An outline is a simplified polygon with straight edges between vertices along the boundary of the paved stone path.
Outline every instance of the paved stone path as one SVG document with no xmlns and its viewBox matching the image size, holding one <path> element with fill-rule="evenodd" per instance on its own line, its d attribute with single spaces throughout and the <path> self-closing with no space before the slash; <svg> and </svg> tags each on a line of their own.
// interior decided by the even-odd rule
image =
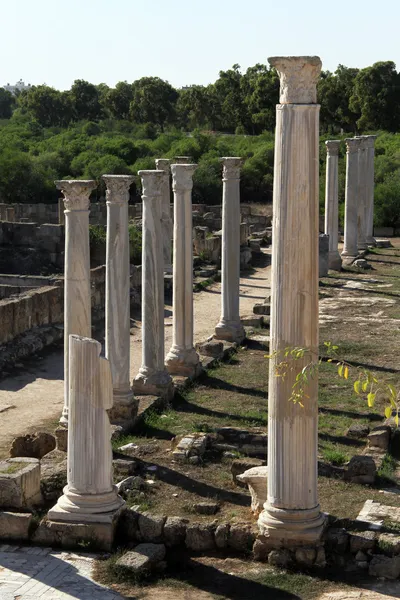
<svg viewBox="0 0 400 600">
<path fill-rule="evenodd" d="M 49 548 L 29 547 L 22 547 L 7 545 L 0 545 L 0 600 L 123 600 L 122 596 L 95 582 L 90 578 L 94 560 L 94 555 L 53 550 Z"/>
</svg>

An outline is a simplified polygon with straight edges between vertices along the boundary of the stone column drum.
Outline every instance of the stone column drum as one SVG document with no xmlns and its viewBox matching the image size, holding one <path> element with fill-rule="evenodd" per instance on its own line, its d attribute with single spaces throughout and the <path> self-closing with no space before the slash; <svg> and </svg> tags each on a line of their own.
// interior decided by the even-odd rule
<svg viewBox="0 0 400 600">
<path fill-rule="evenodd" d="M 344 238 L 344 247 L 341 255 L 344 264 L 349 265 L 358 257 L 358 151 L 360 144 L 360 138 L 348 138 L 345 140 L 347 149 L 346 160 L 346 178 L 345 201 Z"/>
<path fill-rule="evenodd" d="M 232 157 L 222 158 L 223 168 L 223 195 L 222 218 L 222 280 L 221 303 L 221 318 L 215 330 L 215 338 L 234 342 L 241 342 L 245 336 L 245 332 L 240 320 L 239 307 L 240 275 L 240 170 L 243 159 Z"/>
<path fill-rule="evenodd" d="M 173 180 L 174 204 L 174 231 L 173 254 L 173 344 L 166 358 L 166 365 L 169 373 L 176 375 L 195 376 L 201 368 L 198 355 L 193 346 L 193 255 L 192 222 L 192 207 L 191 196 L 193 184 L 193 174 L 197 166 L 192 164 L 173 164 L 171 168 Z"/>
<path fill-rule="evenodd" d="M 65 260 L 64 283 L 64 405 L 60 423 L 64 425 L 68 424 L 69 384 L 69 335 L 73 334 L 90 337 L 91 333 L 91 302 L 90 269 L 89 218 L 90 194 L 96 186 L 96 182 L 91 180 L 64 180 L 55 182 L 56 187 L 64 194 L 65 218 Z"/>
<path fill-rule="evenodd" d="M 340 141 L 332 140 L 324 142 L 327 150 L 326 171 L 325 206 L 325 234 L 329 235 L 329 261 L 328 263 L 329 269 L 340 271 L 342 263 L 338 248 L 338 230 L 339 226 L 338 219 L 338 158 L 340 145 Z"/>
<path fill-rule="evenodd" d="M 273 198 L 272 281 L 270 350 L 273 356 L 270 362 L 268 412 L 268 497 L 258 521 L 261 535 L 260 542 L 266 538 L 271 547 L 288 545 L 297 546 L 316 542 L 321 534 L 324 522 L 318 501 L 317 484 L 318 382 L 316 377 L 310 380 L 305 390 L 304 407 L 290 400 L 296 376 L 305 365 L 318 360 L 318 308 L 319 156 L 319 107 L 316 103 L 316 85 L 322 64 L 318 57 L 277 57 L 269 59 L 270 65 L 276 68 L 280 77 L 280 103 L 277 107 L 277 118 L 275 138 L 275 164 Z M 296 361 L 293 370 L 288 371 L 285 378 L 276 376 L 276 365 L 283 360 L 283 352 L 286 347 L 300 347 L 309 349 L 310 354 Z"/>
<path fill-rule="evenodd" d="M 367 187 L 366 198 L 366 244 L 371 246 L 375 245 L 375 240 L 373 235 L 374 221 L 374 165 L 375 145 L 376 135 L 365 136 L 366 140 L 366 152 L 367 156 L 366 163 L 367 163 L 366 170 Z"/>
<path fill-rule="evenodd" d="M 169 274 L 172 273 L 172 234 L 173 234 L 171 213 L 170 192 L 170 159 L 156 159 L 156 168 L 164 173 L 164 176 L 162 182 L 162 213 L 161 217 L 162 235 L 163 250 L 164 272 Z"/>
<path fill-rule="evenodd" d="M 359 137 L 360 142 L 358 152 L 358 228 L 358 243 L 357 241 L 358 250 L 362 252 L 366 250 L 368 246 L 366 239 L 366 229 L 367 207 L 367 156 L 366 139 L 363 135 Z"/>
<path fill-rule="evenodd" d="M 129 189 L 134 180 L 134 176 L 126 175 L 104 175 L 102 179 L 106 182 L 107 225 L 106 270 L 105 354 L 110 363 L 112 377 L 114 402 L 110 417 L 113 421 L 124 420 L 128 421 L 134 418 L 136 403 L 133 399 L 133 392 L 130 385 L 130 272 L 128 216 Z"/>
<path fill-rule="evenodd" d="M 134 379 L 133 386 L 135 393 L 161 395 L 165 397 L 171 397 L 173 391 L 171 378 L 164 365 L 164 291 L 163 246 L 160 242 L 162 235 L 162 197 L 165 174 L 162 170 L 143 170 L 138 173 L 142 180 L 143 235 L 142 242 L 142 364 L 138 374 Z"/>
<path fill-rule="evenodd" d="M 48 513 L 48 519 L 58 522 L 86 523 L 93 526 L 96 524 L 115 525 L 115 516 L 124 503 L 113 483 L 111 429 L 107 410 L 111 408 L 113 403 L 113 392 L 110 365 L 108 360 L 100 357 L 101 344 L 92 339 L 71 335 L 69 339 L 70 373 L 70 409 L 68 435 L 68 474 L 67 485 L 57 503 Z M 87 536 L 80 532 L 81 539 L 96 534 L 95 526 L 93 531 L 88 530 Z"/>
</svg>

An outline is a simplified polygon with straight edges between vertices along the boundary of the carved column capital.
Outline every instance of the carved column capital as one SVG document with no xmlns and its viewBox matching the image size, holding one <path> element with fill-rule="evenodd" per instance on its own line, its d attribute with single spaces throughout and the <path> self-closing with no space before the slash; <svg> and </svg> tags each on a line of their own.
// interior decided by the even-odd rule
<svg viewBox="0 0 400 600">
<path fill-rule="evenodd" d="M 191 164 L 192 160 L 190 156 L 176 156 L 174 160 L 174 163 L 177 164 Z"/>
<path fill-rule="evenodd" d="M 354 137 L 356 138 L 346 138 L 345 140 L 347 152 L 347 154 L 355 153 L 358 152 L 360 145 L 360 138 Z"/>
<path fill-rule="evenodd" d="M 96 187 L 96 182 L 93 180 L 59 180 L 54 182 L 56 186 L 56 188 L 62 192 L 64 196 L 64 206 L 66 211 L 84 211 L 89 210 L 90 203 L 89 198 L 91 193 Z"/>
<path fill-rule="evenodd" d="M 106 202 L 112 204 L 123 204 L 128 203 L 129 199 L 129 189 L 131 185 L 134 181 L 134 176 L 128 175 L 103 175 L 102 178 L 106 184 Z"/>
<path fill-rule="evenodd" d="M 300 57 L 272 57 L 268 59 L 270 65 L 276 69 L 280 78 L 280 104 L 315 104 L 317 101 L 317 91 L 316 86 L 321 70 L 322 64 L 320 58 L 316 56 L 302 56 Z"/>
<path fill-rule="evenodd" d="M 165 159 L 161 158 L 155 160 L 156 168 L 158 170 L 165 172 L 169 174 L 171 161 L 170 159 Z"/>
<path fill-rule="evenodd" d="M 330 156 L 338 156 L 340 147 L 340 140 L 329 140 L 325 142 L 327 153 Z"/>
<path fill-rule="evenodd" d="M 222 157 L 221 161 L 223 165 L 223 180 L 240 179 L 240 170 L 243 163 L 242 158 L 238 157 Z"/>
<path fill-rule="evenodd" d="M 186 191 L 191 191 L 193 187 L 193 175 L 197 167 L 197 164 L 172 164 L 171 167 L 172 176 L 173 180 L 172 187 L 174 192 L 177 191 L 185 192 Z"/>
<path fill-rule="evenodd" d="M 161 196 L 162 192 L 162 185 L 164 176 L 164 172 L 160 170 L 140 170 L 137 174 L 141 177 L 142 185 L 142 198 L 146 198 L 155 197 Z"/>
<path fill-rule="evenodd" d="M 376 135 L 366 135 L 368 136 L 364 136 L 365 142 L 365 147 L 368 148 L 374 148 L 375 144 L 375 140 L 376 140 L 378 136 Z"/>
</svg>

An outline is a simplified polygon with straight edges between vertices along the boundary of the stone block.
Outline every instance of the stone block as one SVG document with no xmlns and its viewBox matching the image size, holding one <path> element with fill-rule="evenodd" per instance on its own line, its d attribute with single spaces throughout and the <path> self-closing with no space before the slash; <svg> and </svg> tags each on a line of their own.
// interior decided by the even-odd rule
<svg viewBox="0 0 400 600">
<path fill-rule="evenodd" d="M 137 462 L 132 459 L 115 459 L 113 461 L 114 477 L 122 476 L 127 477 L 135 474 L 137 467 Z"/>
<path fill-rule="evenodd" d="M 187 526 L 186 532 L 185 543 L 186 547 L 190 550 L 196 551 L 200 552 L 201 551 L 211 550 L 215 548 L 214 535 L 213 529 L 211 525 L 196 524 L 192 524 Z"/>
<path fill-rule="evenodd" d="M 345 434 L 347 438 L 348 437 L 354 439 L 363 439 L 370 433 L 370 429 L 368 425 L 364 424 L 354 423 L 348 429 Z"/>
<path fill-rule="evenodd" d="M 219 509 L 219 504 L 215 502 L 201 502 L 193 505 L 193 507 L 194 511 L 198 514 L 209 515 L 213 515 L 217 513 Z"/>
<path fill-rule="evenodd" d="M 32 458 L 21 457 L 19 458 L 11 458 L 0 462 L 0 507 L 5 508 L 29 508 L 41 502 L 40 481 L 40 464 L 39 460 Z"/>
<path fill-rule="evenodd" d="M 350 532 L 350 551 L 354 554 L 361 550 L 361 551 L 372 550 L 374 549 L 376 541 L 376 533 L 373 531 L 364 531 L 362 532 Z"/>
<path fill-rule="evenodd" d="M 400 554 L 400 536 L 397 534 L 385 533 L 381 533 L 378 538 L 378 546 L 381 552 L 387 555 L 396 555 L 396 556 Z"/>
<path fill-rule="evenodd" d="M 0 540 L 3 541 L 7 540 L 26 541 L 29 539 L 29 530 L 32 519 L 32 515 L 29 513 L 17 513 L 0 511 Z"/>
<path fill-rule="evenodd" d="M 119 510 L 110 516 L 109 522 L 92 522 L 88 523 L 70 522 L 60 522 L 47 519 L 43 519 L 34 533 L 31 538 L 32 543 L 47 546 L 59 546 L 70 549 L 77 548 L 81 548 L 83 543 L 90 545 L 91 548 L 108 552 L 111 551 L 114 541 L 115 532 L 120 512 Z"/>
<path fill-rule="evenodd" d="M 190 460 L 190 459 L 195 457 L 201 460 L 206 450 L 208 442 L 208 434 L 191 434 L 181 437 L 172 453 L 173 459 L 180 461 Z"/>
<path fill-rule="evenodd" d="M 298 548 L 295 552 L 295 559 L 298 564 L 306 567 L 310 567 L 314 564 L 316 557 L 317 552 L 315 548 Z"/>
<path fill-rule="evenodd" d="M 254 467 L 259 467 L 265 465 L 265 461 L 260 459 L 252 458 L 242 458 L 238 459 L 235 459 L 232 461 L 231 470 L 233 481 L 239 486 L 244 488 L 248 485 L 246 483 L 242 482 L 238 479 L 238 475 L 239 475 L 250 469 Z"/>
<path fill-rule="evenodd" d="M 219 358 L 223 356 L 224 347 L 222 341 L 212 340 L 207 342 L 203 343 L 196 344 L 196 350 L 202 355 L 215 358 Z"/>
<path fill-rule="evenodd" d="M 138 522 L 139 518 L 139 513 L 133 508 L 126 508 L 126 507 L 122 510 L 120 518 L 118 522 L 116 535 L 117 543 L 121 543 L 122 545 L 129 544 L 135 541 L 138 542 L 141 540 L 140 535 Z"/>
<path fill-rule="evenodd" d="M 270 306 L 269 304 L 261 303 L 255 303 L 253 307 L 253 313 L 257 315 L 270 315 Z"/>
<path fill-rule="evenodd" d="M 232 523 L 230 526 L 228 540 L 228 546 L 233 549 L 237 551 L 243 552 L 250 551 L 253 545 L 255 537 L 251 530 L 251 526 L 247 524 L 236 523 Z"/>
<path fill-rule="evenodd" d="M 245 327 L 260 328 L 263 326 L 263 316 L 249 315 L 245 316 L 242 316 L 240 320 L 241 320 L 241 324 Z"/>
<path fill-rule="evenodd" d="M 369 446 L 379 448 L 383 450 L 387 451 L 389 447 L 391 434 L 391 427 L 384 425 L 383 426 L 379 426 L 372 429 L 368 436 L 368 440 Z"/>
<path fill-rule="evenodd" d="M 67 452 L 68 444 L 68 431 L 67 427 L 61 426 L 59 426 L 55 431 L 56 444 L 57 450 L 65 452 Z"/>
<path fill-rule="evenodd" d="M 244 473 L 237 475 L 237 480 L 248 485 L 251 496 L 251 507 L 253 512 L 257 514 L 262 510 L 267 498 L 267 488 L 268 466 L 256 466 L 258 467 L 253 467 L 245 471 Z"/>
<path fill-rule="evenodd" d="M 329 550 L 337 552 L 340 554 L 344 554 L 347 550 L 348 545 L 349 541 L 349 536 L 345 529 L 341 528 L 331 528 L 326 531 L 325 537 L 325 541 L 326 545 Z"/>
<path fill-rule="evenodd" d="M 221 549 L 225 549 L 228 547 L 229 533 L 230 528 L 229 524 L 225 523 L 225 524 L 218 525 L 215 531 L 214 537 L 217 548 Z"/>
<path fill-rule="evenodd" d="M 288 550 L 272 550 L 268 556 L 268 563 L 273 566 L 281 568 L 286 568 L 292 563 L 291 556 Z"/>
<path fill-rule="evenodd" d="M 181 545 L 184 543 L 186 535 L 186 529 L 189 521 L 178 517 L 168 517 L 165 523 L 163 533 L 165 542 L 168 547 L 171 547 Z"/>
<path fill-rule="evenodd" d="M 156 565 L 163 561 L 166 554 L 166 550 L 164 544 L 159 544 L 146 543 L 137 545 L 133 551 L 129 551 L 116 561 L 116 566 L 127 570 L 136 575 L 142 575 L 148 573 L 158 566 Z"/>
<path fill-rule="evenodd" d="M 375 577 L 383 577 L 389 579 L 397 579 L 400 574 L 400 557 L 396 556 L 391 558 L 386 556 L 378 555 L 374 555 L 369 565 L 369 575 Z"/>
<path fill-rule="evenodd" d="M 156 515 L 151 514 L 147 513 L 140 514 L 138 523 L 139 525 L 140 536 L 143 541 L 148 542 L 158 543 L 162 541 L 163 537 L 163 528 L 166 521 L 166 516 Z"/>
<path fill-rule="evenodd" d="M 10 341 L 14 338 L 14 309 L 17 302 L 16 300 L 9 300 L 0 302 L 0 342 L 3 343 Z"/>
<path fill-rule="evenodd" d="M 9 453 L 10 457 L 28 457 L 40 459 L 56 448 L 56 440 L 54 436 L 46 432 L 38 432 L 31 435 L 29 434 L 15 438 L 12 443 Z"/>
<path fill-rule="evenodd" d="M 372 484 L 375 482 L 376 472 L 376 464 L 372 457 L 367 455 L 361 456 L 353 456 L 350 461 L 346 471 L 345 470 L 344 476 L 345 480 L 355 483 L 368 484 Z"/>
</svg>

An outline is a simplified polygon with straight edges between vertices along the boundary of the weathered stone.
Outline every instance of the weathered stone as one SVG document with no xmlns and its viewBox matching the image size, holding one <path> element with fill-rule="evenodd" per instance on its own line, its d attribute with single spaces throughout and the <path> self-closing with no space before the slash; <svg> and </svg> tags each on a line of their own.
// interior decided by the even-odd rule
<svg viewBox="0 0 400 600">
<path fill-rule="evenodd" d="M 251 549 L 254 542 L 254 535 L 251 530 L 251 526 L 246 524 L 237 524 L 233 523 L 230 526 L 228 541 L 228 546 L 233 549 L 239 551 L 243 552 L 247 551 Z"/>
<path fill-rule="evenodd" d="M 278 567 L 285 568 L 289 566 L 291 562 L 291 556 L 288 550 L 272 550 L 268 556 L 268 563 L 272 566 Z"/>
<path fill-rule="evenodd" d="M 68 431 L 67 427 L 61 425 L 55 430 L 55 434 L 57 450 L 65 452 L 67 452 L 68 446 Z"/>
<path fill-rule="evenodd" d="M 376 464 L 372 457 L 367 455 L 361 456 L 353 456 L 350 461 L 344 476 L 345 480 L 355 483 L 372 484 L 375 482 L 376 472 Z"/>
<path fill-rule="evenodd" d="M 371 550 L 374 548 L 376 541 L 376 533 L 373 531 L 365 531 L 361 532 L 350 532 L 350 551 L 354 554 L 360 550 L 364 551 L 367 550 Z"/>
<path fill-rule="evenodd" d="M 390 442 L 391 432 L 391 428 L 388 426 L 382 425 L 384 426 L 379 426 L 372 429 L 368 436 L 368 440 L 369 446 L 381 448 L 383 450 L 388 450 Z"/>
<path fill-rule="evenodd" d="M 0 462 L 0 507 L 5 508 L 25 508 L 33 506 L 40 503 L 41 499 L 40 484 L 40 464 L 39 459 L 24 457 L 12 458 Z"/>
<path fill-rule="evenodd" d="M 267 498 L 267 488 L 268 466 L 261 466 L 259 467 L 254 467 L 237 476 L 237 480 L 245 483 L 248 485 L 251 496 L 251 508 L 254 513 L 258 513 L 262 510 Z"/>
<path fill-rule="evenodd" d="M 316 557 L 316 548 L 298 548 L 295 553 L 295 559 L 298 564 L 309 567 L 313 565 L 315 561 Z"/>
<path fill-rule="evenodd" d="M 172 455 L 175 460 L 184 461 L 189 459 L 192 457 L 197 457 L 201 458 L 204 454 L 206 450 L 208 441 L 208 437 L 206 434 L 196 433 L 183 436 L 178 442 L 172 454 Z M 174 439 L 174 444 L 176 443 Z"/>
<path fill-rule="evenodd" d="M 249 315 L 245 316 L 241 316 L 241 323 L 244 327 L 261 328 L 263 324 L 263 316 Z"/>
<path fill-rule="evenodd" d="M 130 476 L 134 474 L 137 468 L 137 463 L 135 460 L 123 459 L 113 459 L 114 476 L 122 476 L 126 477 Z"/>
<path fill-rule="evenodd" d="M 195 512 L 199 514 L 208 515 L 214 515 L 219 509 L 219 504 L 215 502 L 199 502 L 201 503 L 196 503 L 193 507 Z"/>
<path fill-rule="evenodd" d="M 240 269 L 243 270 L 247 268 L 251 262 L 252 258 L 252 254 L 251 249 L 247 246 L 245 246 L 241 248 L 240 253 Z"/>
<path fill-rule="evenodd" d="M 400 574 L 400 557 L 396 556 L 391 558 L 386 556 L 378 555 L 374 555 L 369 565 L 369 575 L 376 577 L 383 577 L 389 579 L 397 579 Z"/>
<path fill-rule="evenodd" d="M 142 544 L 138 544 L 133 551 L 129 551 L 116 561 L 116 565 L 128 570 L 136 575 L 140 575 L 151 571 L 158 563 L 162 562 L 166 554 L 166 550 L 164 544 L 159 544 L 146 543 Z"/>
<path fill-rule="evenodd" d="M 140 490 L 145 487 L 145 483 L 144 479 L 139 476 L 130 476 L 116 484 L 119 494 L 125 494 L 132 490 Z"/>
<path fill-rule="evenodd" d="M 123 544 L 130 543 L 133 541 L 140 541 L 140 536 L 138 520 L 139 520 L 139 513 L 132 508 L 122 510 L 118 523 L 117 532 L 116 536 L 119 542 Z"/>
<path fill-rule="evenodd" d="M 253 313 L 257 315 L 270 315 L 270 306 L 269 304 L 261 303 L 255 303 L 253 307 Z"/>
<path fill-rule="evenodd" d="M 241 459 L 236 459 L 232 461 L 231 467 L 231 471 L 234 483 L 243 488 L 247 487 L 247 484 L 238 480 L 237 476 L 254 467 L 259 467 L 265 464 L 265 462 L 259 459 L 253 458 L 239 458 Z"/>
<path fill-rule="evenodd" d="M 365 270 L 368 270 L 372 268 L 370 264 L 367 261 L 367 260 L 361 258 L 356 260 L 352 263 L 354 267 Z"/>
<path fill-rule="evenodd" d="M 400 555 L 400 536 L 397 534 L 385 533 L 381 533 L 378 538 L 378 546 L 380 550 L 386 554 L 391 555 Z"/>
<path fill-rule="evenodd" d="M 229 524 L 225 523 L 225 524 L 218 525 L 215 531 L 215 542 L 216 546 L 220 549 L 224 549 L 228 547 L 229 531 L 230 527 Z"/>
<path fill-rule="evenodd" d="M 365 424 L 355 423 L 354 422 L 348 429 L 345 434 L 347 438 L 348 437 L 354 439 L 363 439 L 369 434 L 370 430 L 369 426 Z"/>
<path fill-rule="evenodd" d="M 119 515 L 119 511 L 110 515 L 109 522 L 90 522 L 92 523 L 66 522 L 62 523 L 49 520 L 47 518 L 43 519 L 31 538 L 32 543 L 49 546 L 60 546 L 64 548 L 76 548 L 84 542 L 90 544 L 95 550 L 111 551 L 113 544 L 115 531 Z"/>
<path fill-rule="evenodd" d="M 210 550 L 215 548 L 215 544 L 214 539 L 213 530 L 212 526 L 208 525 L 198 524 L 192 524 L 187 527 L 186 531 L 186 535 L 185 542 L 187 548 L 194 551 L 201 551 Z"/>
<path fill-rule="evenodd" d="M 367 554 L 360 550 L 356 553 L 355 560 L 358 562 L 363 562 L 368 560 L 368 558 Z"/>
<path fill-rule="evenodd" d="M 223 354 L 223 342 L 215 340 L 211 340 L 211 341 L 199 344 L 196 345 L 196 348 L 200 355 L 208 356 L 216 358 L 220 358 Z"/>
<path fill-rule="evenodd" d="M 44 457 L 41 461 L 41 470 L 40 485 L 43 498 L 47 501 L 55 501 L 63 494 L 63 489 L 67 483 L 67 458 L 65 453 L 56 449 Z"/>
<path fill-rule="evenodd" d="M 165 543 L 169 547 L 180 545 L 185 542 L 186 530 L 187 525 L 189 521 L 185 519 L 178 517 L 168 517 L 165 523 L 163 532 Z"/>
<path fill-rule="evenodd" d="M 325 550 L 323 546 L 319 546 L 317 549 L 316 554 L 314 565 L 321 568 L 325 568 L 326 564 L 326 555 Z"/>
<path fill-rule="evenodd" d="M 23 541 L 29 539 L 29 529 L 33 515 L 26 513 L 17 513 L 0 511 L 0 540 L 16 540 Z"/>
<path fill-rule="evenodd" d="M 10 457 L 30 457 L 40 459 L 56 448 L 56 441 L 54 436 L 45 432 L 39 432 L 34 434 L 29 434 L 15 438 L 12 443 L 9 453 Z"/>
<path fill-rule="evenodd" d="M 162 541 L 163 537 L 163 528 L 166 521 L 166 517 L 159 515 L 153 515 L 146 512 L 140 515 L 139 520 L 139 528 L 141 537 L 143 541 L 157 543 Z"/>
<path fill-rule="evenodd" d="M 349 540 L 349 536 L 345 529 L 341 528 L 329 528 L 325 535 L 325 539 L 326 545 L 328 549 L 342 554 L 346 552 L 348 546 Z"/>
</svg>

